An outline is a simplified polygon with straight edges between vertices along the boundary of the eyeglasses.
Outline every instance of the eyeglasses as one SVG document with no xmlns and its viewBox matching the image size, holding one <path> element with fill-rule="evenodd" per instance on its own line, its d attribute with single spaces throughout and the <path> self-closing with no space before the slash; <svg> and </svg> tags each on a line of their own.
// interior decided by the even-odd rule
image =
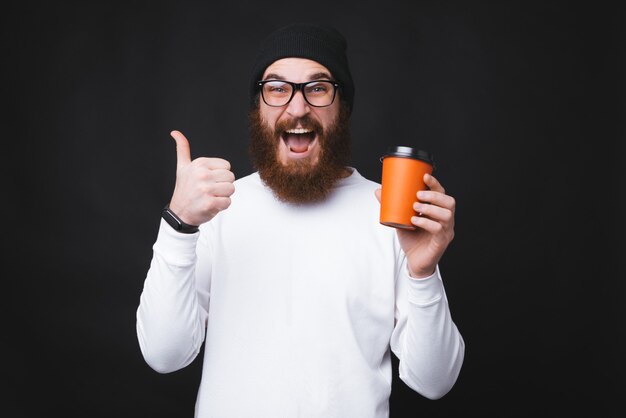
<svg viewBox="0 0 626 418">
<path fill-rule="evenodd" d="M 335 82 L 327 80 L 316 80 L 303 83 L 296 83 L 280 80 L 264 80 L 256 83 L 261 90 L 262 98 L 267 105 L 275 107 L 279 107 L 287 105 L 293 98 L 296 91 L 300 90 L 307 103 L 315 107 L 325 107 L 331 105 L 334 101 L 339 84 Z"/>
</svg>

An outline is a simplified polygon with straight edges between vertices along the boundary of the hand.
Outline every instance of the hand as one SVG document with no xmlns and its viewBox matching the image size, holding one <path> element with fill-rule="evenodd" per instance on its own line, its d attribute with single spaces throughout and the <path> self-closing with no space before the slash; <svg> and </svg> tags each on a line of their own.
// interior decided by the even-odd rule
<svg viewBox="0 0 626 418">
<path fill-rule="evenodd" d="M 203 157 L 191 160 L 189 143 L 185 136 L 179 131 L 172 131 L 171 135 L 176 142 L 177 162 L 175 187 L 169 208 L 175 213 L 186 223 L 193 225 L 200 225 L 210 220 L 221 211 L 229 207 L 231 202 L 230 196 L 234 193 L 234 175 L 230 170 L 230 163 L 224 159 Z"/>
<path fill-rule="evenodd" d="M 416 226 L 417 230 L 409 230 L 397 229 L 398 238 L 401 246 L 407 257 L 408 266 L 410 275 L 415 278 L 424 278 L 433 274 L 437 264 L 443 255 L 447 247 L 454 237 L 454 218 L 456 202 L 454 198 L 445 194 L 445 190 L 435 177 L 426 173 L 423 180 L 430 190 L 419 191 L 416 196 L 419 200 L 414 203 L 413 208 L 420 216 L 411 217 L 411 223 Z M 374 191 L 380 203 L 381 189 Z"/>
</svg>

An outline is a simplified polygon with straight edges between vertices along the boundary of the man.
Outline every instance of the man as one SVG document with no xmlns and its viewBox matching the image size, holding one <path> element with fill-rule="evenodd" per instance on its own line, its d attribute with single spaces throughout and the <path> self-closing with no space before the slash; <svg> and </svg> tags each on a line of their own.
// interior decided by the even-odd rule
<svg viewBox="0 0 626 418">
<path fill-rule="evenodd" d="M 334 29 L 323 25 L 297 24 L 278 29 L 262 42 L 251 80 L 250 153 L 257 172 L 235 181 L 228 162 L 217 158 L 190 159 L 189 143 L 180 131 L 171 132 L 177 147 L 176 185 L 169 206 L 165 209 L 137 313 L 138 340 L 145 360 L 153 369 L 166 374 L 191 364 L 205 343 L 202 379 L 196 401 L 196 417 L 388 417 L 392 376 L 391 351 L 400 359 L 399 377 L 414 390 L 431 400 L 445 395 L 455 383 L 464 359 L 464 341 L 452 320 L 437 264 L 453 237 L 454 201 L 432 175 L 424 178 L 430 190 L 421 192 L 413 208 L 422 215 L 412 218 L 416 231 L 396 230 L 378 223 L 380 186 L 362 177 L 357 170 L 347 165 L 350 148 L 349 118 L 353 104 L 354 87 L 346 56 L 346 40 Z"/>
</svg>

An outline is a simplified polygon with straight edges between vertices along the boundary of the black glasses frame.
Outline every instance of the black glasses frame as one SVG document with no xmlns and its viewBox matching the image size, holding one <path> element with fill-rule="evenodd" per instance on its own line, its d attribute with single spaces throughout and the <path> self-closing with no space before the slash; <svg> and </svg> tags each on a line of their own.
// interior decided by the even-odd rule
<svg viewBox="0 0 626 418">
<path fill-rule="evenodd" d="M 333 104 L 336 96 L 337 91 L 340 87 L 340 84 L 334 81 L 330 80 L 314 80 L 302 83 L 296 83 L 288 81 L 275 79 L 270 79 L 268 80 L 262 80 L 257 82 L 257 86 L 261 93 L 263 100 L 268 106 L 275 107 L 280 107 L 285 106 L 290 103 L 294 96 L 297 91 L 301 91 L 304 99 L 310 105 L 314 107 L 325 107 L 329 106 Z M 315 105 L 310 102 L 306 96 L 304 92 L 304 87 L 309 84 L 317 83 L 318 82 L 327 82 L 332 84 L 333 88 L 333 96 L 331 102 L 327 105 Z M 272 105 L 267 102 L 264 96 L 263 91 L 263 87 L 266 83 L 271 82 L 278 82 L 276 81 L 288 84 L 292 87 L 292 92 L 290 97 L 285 104 L 281 105 Z"/>
</svg>

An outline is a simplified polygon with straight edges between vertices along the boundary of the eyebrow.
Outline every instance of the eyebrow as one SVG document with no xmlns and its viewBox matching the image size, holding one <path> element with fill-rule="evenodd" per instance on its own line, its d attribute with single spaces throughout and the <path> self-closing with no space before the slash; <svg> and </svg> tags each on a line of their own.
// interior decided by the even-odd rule
<svg viewBox="0 0 626 418">
<path fill-rule="evenodd" d="M 325 72 L 320 72 L 310 75 L 309 77 L 309 81 L 322 79 L 333 80 L 329 73 Z M 264 79 L 267 80 L 272 79 L 286 81 L 286 78 L 278 74 L 274 73 L 268 73 Z"/>
</svg>

